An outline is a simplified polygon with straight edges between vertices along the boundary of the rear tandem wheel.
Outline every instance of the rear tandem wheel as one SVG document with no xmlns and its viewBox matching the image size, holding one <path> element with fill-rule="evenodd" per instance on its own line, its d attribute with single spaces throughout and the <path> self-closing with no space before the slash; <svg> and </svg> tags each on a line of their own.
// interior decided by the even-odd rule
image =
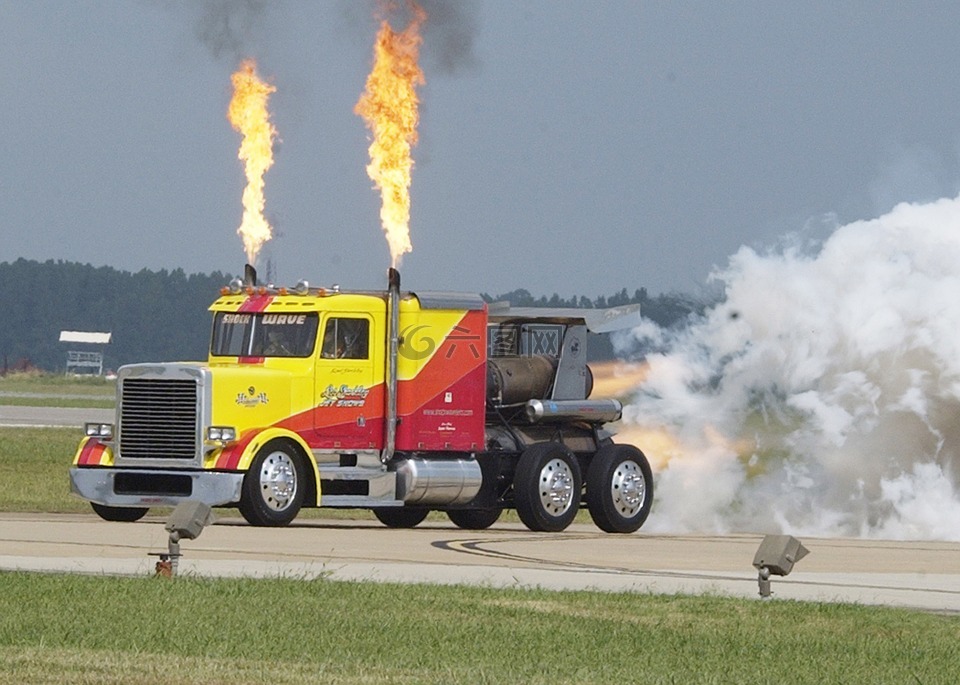
<svg viewBox="0 0 960 685">
<path fill-rule="evenodd" d="M 544 442 L 531 445 L 520 456 L 514 476 L 514 501 L 518 515 L 523 523 L 532 531 L 558 532 L 567 528 L 574 519 L 579 508 L 582 488 L 582 477 L 577 459 L 565 445 L 554 442 Z"/>
<path fill-rule="evenodd" d="M 593 457 L 587 471 L 586 501 L 593 521 L 600 529 L 610 533 L 632 533 L 639 529 L 648 517 L 653 499 L 653 482 L 651 469 L 647 460 L 641 451 L 633 445 L 621 444 L 609 444 L 600 448 Z"/>
</svg>

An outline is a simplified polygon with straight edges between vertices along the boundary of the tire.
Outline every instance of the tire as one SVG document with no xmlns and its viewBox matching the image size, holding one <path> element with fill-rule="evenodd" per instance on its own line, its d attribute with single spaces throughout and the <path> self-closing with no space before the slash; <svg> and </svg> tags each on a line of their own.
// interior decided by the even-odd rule
<svg viewBox="0 0 960 685">
<path fill-rule="evenodd" d="M 133 507 L 114 507 L 91 502 L 91 505 L 95 513 L 104 520 L 114 522 L 134 522 L 139 520 L 147 514 L 149 508 Z"/>
<path fill-rule="evenodd" d="M 470 530 L 481 530 L 486 529 L 493 525 L 500 517 L 502 510 L 494 508 L 486 508 L 482 509 L 459 509 L 446 511 L 449 518 L 458 528 Z"/>
<path fill-rule="evenodd" d="M 259 450 L 244 478 L 239 509 L 245 520 L 253 526 L 276 527 L 288 525 L 298 514 L 302 505 L 305 482 L 303 462 L 296 450 L 283 440 L 271 440 Z"/>
<path fill-rule="evenodd" d="M 532 531 L 558 532 L 567 528 L 574 519 L 579 508 L 582 486 L 582 478 L 578 462 L 570 450 L 560 443 L 547 442 L 534 444 L 525 450 L 520 457 L 514 477 L 514 499 L 517 512 L 522 522 Z"/>
<path fill-rule="evenodd" d="M 412 528 L 416 526 L 424 520 L 429 512 L 429 509 L 410 509 L 403 507 L 387 507 L 383 508 L 376 508 L 373 510 L 376 517 L 379 521 L 388 527 L 393 528 Z"/>
<path fill-rule="evenodd" d="M 632 445 L 610 444 L 600 448 L 594 456 L 587 471 L 586 501 L 593 521 L 600 529 L 610 533 L 632 533 L 639 529 L 647 519 L 653 502 L 653 483 L 652 472 L 647 460 L 641 451 Z"/>
</svg>

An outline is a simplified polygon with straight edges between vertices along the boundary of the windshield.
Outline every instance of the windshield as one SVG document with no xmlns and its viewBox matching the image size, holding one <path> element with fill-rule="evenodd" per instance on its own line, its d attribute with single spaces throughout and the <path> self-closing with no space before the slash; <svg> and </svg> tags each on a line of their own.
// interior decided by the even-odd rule
<svg viewBox="0 0 960 685">
<path fill-rule="evenodd" d="M 213 335 L 211 345 L 211 354 L 215 356 L 260 357 L 309 357 L 313 354 L 318 324 L 318 313 L 295 314 L 241 313 L 217 312 L 214 317 Z"/>
</svg>

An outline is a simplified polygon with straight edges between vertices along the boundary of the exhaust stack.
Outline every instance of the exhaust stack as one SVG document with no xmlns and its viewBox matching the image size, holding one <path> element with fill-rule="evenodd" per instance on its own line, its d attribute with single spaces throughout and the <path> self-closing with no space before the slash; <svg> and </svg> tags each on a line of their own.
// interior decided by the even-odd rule
<svg viewBox="0 0 960 685">
<path fill-rule="evenodd" d="M 244 272 L 243 285 L 249 287 L 256 287 L 257 283 L 257 273 L 255 267 L 248 263 L 244 266 Z"/>
<path fill-rule="evenodd" d="M 380 458 L 383 463 L 389 462 L 394 455 L 396 439 L 397 415 L 397 393 L 398 379 L 397 363 L 399 343 L 399 309 L 400 275 L 396 268 L 391 267 L 388 272 L 387 321 L 387 331 L 388 345 L 386 366 L 385 419 L 384 448 Z"/>
</svg>

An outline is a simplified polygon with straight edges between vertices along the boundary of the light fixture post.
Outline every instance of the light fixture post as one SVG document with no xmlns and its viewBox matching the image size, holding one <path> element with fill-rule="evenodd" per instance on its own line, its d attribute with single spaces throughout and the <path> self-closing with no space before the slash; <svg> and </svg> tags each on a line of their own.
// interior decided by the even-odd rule
<svg viewBox="0 0 960 685">
<path fill-rule="evenodd" d="M 785 576 L 791 572 L 795 563 L 809 554 L 809 550 L 805 548 L 799 540 L 789 535 L 766 535 L 762 541 L 753 560 L 753 565 L 758 571 L 759 596 L 763 599 L 770 599 L 772 595 L 770 579 L 772 575 Z"/>
<path fill-rule="evenodd" d="M 205 527 L 213 523 L 215 518 L 210 507 L 202 502 L 188 500 L 179 503 L 165 523 L 165 529 L 169 532 L 167 553 L 158 553 L 159 559 L 155 569 L 156 575 L 166 577 L 176 577 L 179 559 L 182 555 L 180 548 L 180 539 L 196 539 Z"/>
</svg>

